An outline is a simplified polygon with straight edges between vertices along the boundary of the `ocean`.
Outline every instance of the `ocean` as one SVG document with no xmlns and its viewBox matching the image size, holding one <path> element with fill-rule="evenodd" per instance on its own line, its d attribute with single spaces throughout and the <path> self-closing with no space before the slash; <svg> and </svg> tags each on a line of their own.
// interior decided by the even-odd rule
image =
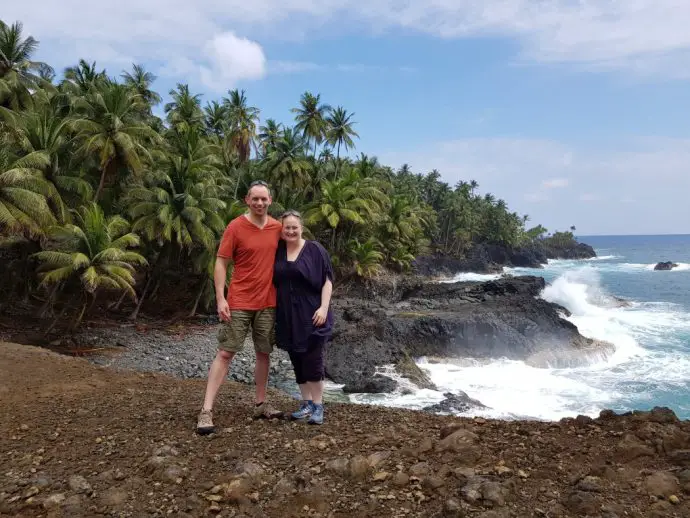
<svg viewBox="0 0 690 518">
<path fill-rule="evenodd" d="M 543 270 L 506 268 L 504 273 L 515 275 L 542 275 L 549 284 L 540 296 L 565 307 L 573 314 L 569 318 L 584 336 L 610 341 L 617 347 L 615 353 L 606 359 L 592 358 L 587 366 L 575 368 L 535 368 L 518 361 L 499 359 L 484 361 L 464 359 L 432 363 L 423 358 L 417 360 L 428 373 L 440 391 L 418 390 L 386 368 L 384 372 L 399 380 L 403 388 L 412 389 L 411 393 L 378 394 L 374 395 L 352 394 L 349 399 L 354 402 L 420 409 L 443 399 L 443 393 L 462 391 L 487 405 L 490 409 L 473 411 L 466 415 L 508 419 L 531 419 L 556 420 L 581 414 L 595 417 L 605 407 L 619 412 L 663 406 L 671 407 L 681 419 L 690 419 L 690 235 L 665 235 L 661 236 L 579 236 L 579 240 L 594 246 L 598 258 L 580 261 L 552 260 Z M 680 265 L 672 271 L 654 271 L 653 266 L 660 261 L 672 261 Z M 494 278 L 498 275 L 460 274 L 452 280 L 480 280 Z M 614 297 L 623 298 L 631 304 L 623 308 Z"/>
</svg>

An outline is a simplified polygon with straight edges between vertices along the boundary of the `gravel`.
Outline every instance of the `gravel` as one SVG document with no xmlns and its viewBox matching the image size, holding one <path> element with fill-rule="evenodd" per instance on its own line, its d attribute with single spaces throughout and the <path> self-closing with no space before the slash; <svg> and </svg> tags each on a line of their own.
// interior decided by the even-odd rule
<svg viewBox="0 0 690 518">
<path fill-rule="evenodd" d="M 117 327 L 84 329 L 73 340 L 80 345 L 95 349 L 94 353 L 84 356 L 93 363 L 119 369 L 162 373 L 181 378 L 206 378 L 211 363 L 216 353 L 218 324 L 159 329 L 133 324 L 124 324 Z M 276 348 L 271 355 L 271 364 L 269 378 L 269 386 L 282 390 L 297 397 L 298 391 L 288 354 L 284 351 Z M 248 337 L 242 351 L 238 353 L 232 361 L 229 378 L 240 383 L 254 384 L 255 353 L 251 337 Z"/>
</svg>

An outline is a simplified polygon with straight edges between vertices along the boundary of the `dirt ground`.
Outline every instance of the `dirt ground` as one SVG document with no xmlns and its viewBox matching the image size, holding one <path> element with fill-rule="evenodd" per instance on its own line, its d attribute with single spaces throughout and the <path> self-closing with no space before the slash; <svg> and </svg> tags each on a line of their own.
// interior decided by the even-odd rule
<svg viewBox="0 0 690 518">
<path fill-rule="evenodd" d="M 582 417 L 557 423 L 509 422 L 436 416 L 427 413 L 343 404 L 327 405 L 327 423 L 321 427 L 281 420 L 253 421 L 249 418 L 253 388 L 233 383 L 224 386 L 216 408 L 217 435 L 199 437 L 193 432 L 204 387 L 204 380 L 180 380 L 158 375 L 114 371 L 34 347 L 0 342 L 0 516 L 104 516 L 347 517 L 430 516 L 502 518 L 507 517 L 690 517 L 690 422 L 680 422 L 670 411 L 662 409 L 619 416 L 606 412 L 596 420 Z M 277 393 L 270 393 L 275 405 L 291 411 L 295 403 Z"/>
</svg>

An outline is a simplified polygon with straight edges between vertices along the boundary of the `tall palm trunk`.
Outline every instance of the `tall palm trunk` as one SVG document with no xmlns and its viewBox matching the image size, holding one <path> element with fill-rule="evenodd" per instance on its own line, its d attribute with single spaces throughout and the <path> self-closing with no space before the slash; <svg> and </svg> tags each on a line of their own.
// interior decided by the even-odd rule
<svg viewBox="0 0 690 518">
<path fill-rule="evenodd" d="M 188 316 L 192 317 L 196 314 L 199 303 L 206 289 L 208 281 L 208 279 L 204 278 L 201 284 L 201 288 L 198 292 L 194 303 L 192 308 Z"/>
<path fill-rule="evenodd" d="M 149 274 L 145 288 L 135 308 L 131 314 L 130 313 L 129 319 L 136 320 L 138 316 L 138 314 L 145 299 L 151 283 L 154 277 L 155 273 L 155 268 L 153 268 Z"/>
<path fill-rule="evenodd" d="M 341 142 L 342 141 L 338 140 L 337 150 L 336 159 L 335 178 L 337 180 L 339 176 L 340 162 L 339 157 L 339 153 Z"/>
<path fill-rule="evenodd" d="M 99 184 L 96 191 L 94 195 L 94 201 L 97 202 L 99 201 L 101 193 L 103 189 L 107 172 L 107 164 L 106 166 L 102 168 Z"/>
</svg>

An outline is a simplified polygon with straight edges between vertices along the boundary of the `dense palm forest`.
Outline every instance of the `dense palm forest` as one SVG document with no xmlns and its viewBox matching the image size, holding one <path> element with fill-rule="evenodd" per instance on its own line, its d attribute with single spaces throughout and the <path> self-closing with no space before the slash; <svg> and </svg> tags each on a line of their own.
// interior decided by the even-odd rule
<svg viewBox="0 0 690 518">
<path fill-rule="evenodd" d="M 155 298 L 163 278 L 171 272 L 187 280 L 184 304 L 190 314 L 213 300 L 212 270 L 217 243 L 228 220 L 244 212 L 242 198 L 252 180 L 267 179 L 274 191 L 274 215 L 288 207 L 303 211 L 308 233 L 327 246 L 342 276 L 371 276 L 385 268 L 405 271 L 417 255 L 432 250 L 460 256 L 478 242 L 514 246 L 544 234 L 542 226 L 525 230 L 526 217 L 510 211 L 504 201 L 478 192 L 477 181 L 462 181 L 453 187 L 442 181 L 438 171 L 415 175 L 406 165 L 397 170 L 380 164 L 375 157 L 355 154 L 357 134 L 355 114 L 340 106 L 330 106 L 318 95 L 306 91 L 286 113 L 291 125 L 263 118 L 244 91 L 232 90 L 222 99 L 206 101 L 183 83 L 169 92 L 169 102 L 161 106 L 162 97 L 152 89 L 155 77 L 138 64 L 114 77 L 85 59 L 58 76 L 49 65 L 32 60 L 39 42 L 22 32 L 22 24 L 0 23 L 0 242 L 4 250 L 0 289 L 5 304 L 14 299 L 40 301 L 42 315 L 68 316 L 76 325 L 97 302 L 113 309 L 127 306 L 135 317 L 143 301 Z M 156 107 L 163 110 L 164 119 L 153 114 Z"/>
</svg>

